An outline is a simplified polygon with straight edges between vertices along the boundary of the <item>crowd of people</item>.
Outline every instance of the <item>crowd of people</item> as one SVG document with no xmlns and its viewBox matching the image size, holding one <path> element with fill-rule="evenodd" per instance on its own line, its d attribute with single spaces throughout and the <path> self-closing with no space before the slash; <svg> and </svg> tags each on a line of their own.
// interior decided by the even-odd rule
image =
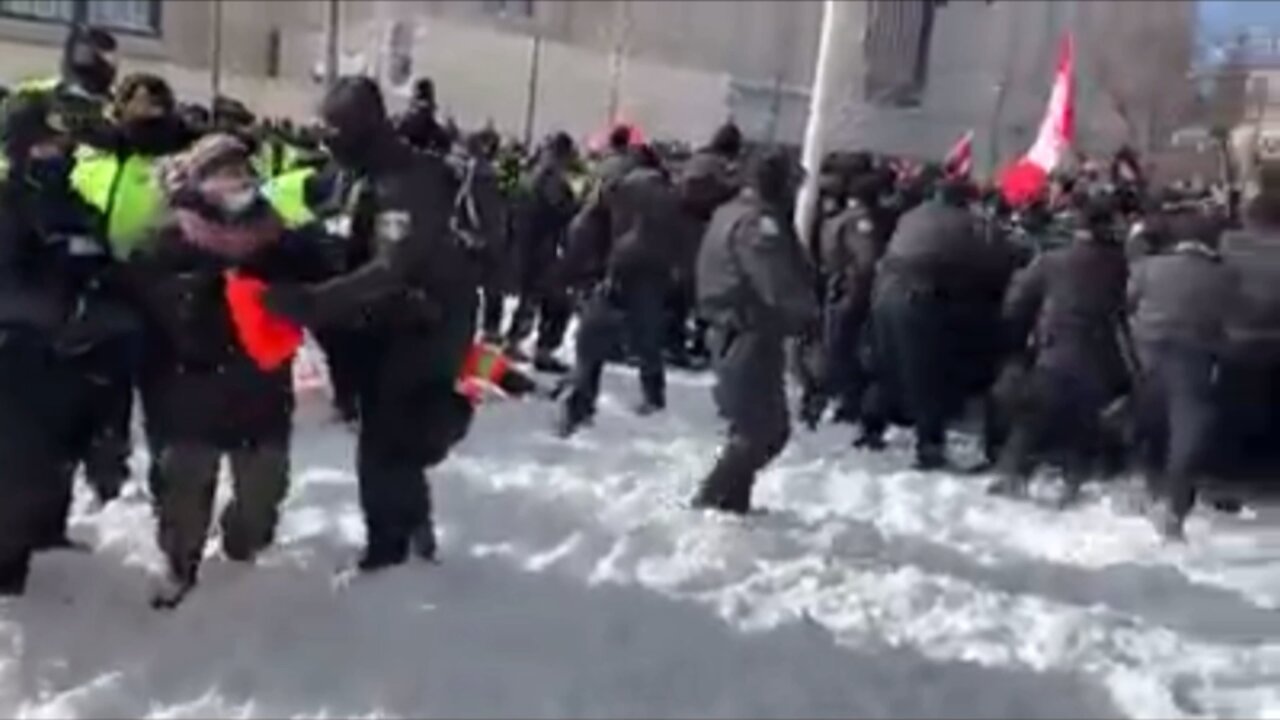
<svg viewBox="0 0 1280 720">
<path fill-rule="evenodd" d="M 33 552 L 76 546 L 66 533 L 74 479 L 81 470 L 100 504 L 114 500 L 129 477 L 134 405 L 140 408 L 150 462 L 146 477 L 167 569 L 153 605 L 174 608 L 195 587 L 210 530 L 220 463 L 229 459 L 235 496 L 218 519 L 224 556 L 246 563 L 271 544 L 288 487 L 294 391 L 289 365 L 303 328 L 317 338 L 330 366 L 336 412 L 357 434 L 356 471 L 368 538 L 358 568 L 369 572 L 437 555 L 428 472 L 466 435 L 475 409 L 472 380 L 556 402 L 555 432 L 565 438 L 592 422 L 605 364 L 630 361 L 637 369 L 639 416 L 666 410 L 666 367 L 710 368 L 728 439 L 690 504 L 697 508 L 748 514 L 755 475 L 787 446 L 794 418 L 811 428 L 827 420 L 857 427 L 855 446 L 880 451 L 891 426 L 911 427 L 921 470 L 948 469 L 947 427 L 978 417 L 995 494 L 1021 498 L 1042 462 L 1062 468 L 1062 507 L 1078 501 L 1082 484 L 1138 467 L 1148 480 L 1158 532 L 1175 539 L 1206 480 L 1264 468 L 1277 427 L 1270 413 L 1280 352 L 1280 244 L 1280 174 L 1262 174 L 1259 194 L 1238 213 L 1236 196 L 1151 188 L 1134 153 L 1119 151 L 1108 169 L 1088 162 L 1054 178 L 1040 198 L 1016 207 L 956 169 L 844 150 L 827 155 L 819 172 L 819 212 L 802 240 L 792 222 L 802 172 L 793 149 L 750 146 L 729 122 L 697 151 L 642 142 L 629 126 L 614 128 L 603 151 L 584 154 L 569 135 L 556 132 L 531 151 L 487 128 L 466 134 L 438 117 L 434 85 L 424 78 L 404 115 L 390 117 L 376 82 L 342 77 L 328 90 L 313 125 L 263 121 L 235 100 L 221 98 L 209 108 L 179 104 L 164 78 L 134 73 L 116 81 L 112 36 L 78 26 L 68 36 L 60 75 L 9 90 L 3 106 L 4 179 L 0 192 L 0 533 L 0 594 L 22 593 Z M 571 366 L 557 359 L 575 315 Z M 789 375 L 802 390 L 793 409 L 786 393 Z"/>
</svg>

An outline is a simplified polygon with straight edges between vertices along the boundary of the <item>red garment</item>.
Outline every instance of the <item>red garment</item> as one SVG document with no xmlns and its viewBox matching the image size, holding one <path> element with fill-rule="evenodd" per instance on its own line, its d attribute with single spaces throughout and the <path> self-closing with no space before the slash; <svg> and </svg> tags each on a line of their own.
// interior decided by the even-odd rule
<svg viewBox="0 0 1280 720">
<path fill-rule="evenodd" d="M 473 404 L 477 404 L 482 400 L 486 386 L 499 386 L 503 377 L 509 369 L 509 362 L 506 357 L 499 349 L 480 343 L 473 343 L 466 356 L 458 382 L 458 388 Z"/>
<path fill-rule="evenodd" d="M 292 359 L 304 341 L 302 330 L 289 321 L 272 314 L 263 306 L 262 297 L 267 286 L 261 280 L 229 271 L 225 279 L 225 295 L 237 337 L 242 347 L 260 369 L 269 372 L 277 369 Z"/>
</svg>

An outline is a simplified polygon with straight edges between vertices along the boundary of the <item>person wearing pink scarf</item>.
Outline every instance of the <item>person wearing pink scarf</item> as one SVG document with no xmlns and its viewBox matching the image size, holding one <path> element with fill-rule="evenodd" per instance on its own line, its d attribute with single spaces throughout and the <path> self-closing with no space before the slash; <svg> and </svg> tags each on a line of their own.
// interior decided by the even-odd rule
<svg viewBox="0 0 1280 720">
<path fill-rule="evenodd" d="M 247 147 L 230 135 L 209 135 L 181 154 L 164 161 L 158 170 L 170 214 L 148 251 L 136 260 L 134 280 L 147 325 L 141 386 L 153 461 L 151 489 L 159 517 L 158 542 L 167 562 L 166 574 L 152 602 L 156 608 L 174 608 L 196 584 L 210 522 L 221 459 L 229 456 L 235 496 L 220 518 L 223 554 L 232 561 L 249 562 L 272 542 L 280 504 L 288 491 L 290 422 L 294 404 L 289 358 L 267 364 L 247 351 L 229 304 L 228 282 L 241 291 L 244 283 L 308 280 L 322 273 L 321 263 L 306 244 L 286 231 L 280 218 L 260 194 Z"/>
</svg>

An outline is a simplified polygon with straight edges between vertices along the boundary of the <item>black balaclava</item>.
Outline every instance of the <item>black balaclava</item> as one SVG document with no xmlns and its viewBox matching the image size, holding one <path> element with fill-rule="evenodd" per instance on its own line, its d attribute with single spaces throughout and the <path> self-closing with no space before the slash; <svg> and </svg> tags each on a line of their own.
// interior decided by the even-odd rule
<svg viewBox="0 0 1280 720">
<path fill-rule="evenodd" d="M 117 73 L 117 67 L 110 56 L 117 50 L 116 38 L 104 30 L 75 24 L 71 29 L 64 45 L 62 68 L 63 77 L 87 93 L 102 99 L 109 98 Z"/>
<path fill-rule="evenodd" d="M 735 159 L 742 153 L 743 141 L 741 132 L 737 125 L 730 121 L 718 128 L 715 132 L 708 147 L 714 153 L 730 159 Z"/>
<path fill-rule="evenodd" d="M 340 166 L 356 169 L 366 169 L 375 145 L 383 140 L 391 131 L 383 97 L 379 87 L 368 77 L 348 76 L 339 79 L 329 91 L 321 104 L 320 115 L 326 127 L 325 143 L 335 160 Z"/>
<path fill-rule="evenodd" d="M 633 143 L 632 130 L 628 125 L 621 124 L 614 127 L 611 131 L 608 138 L 608 146 L 613 152 L 621 154 L 626 152 L 628 148 Z"/>
<path fill-rule="evenodd" d="M 779 213 L 788 214 L 794 206 L 795 196 L 799 183 L 799 173 L 792 159 L 782 148 L 772 148 L 764 151 L 754 160 L 750 174 L 750 183 L 763 202 Z"/>
<path fill-rule="evenodd" d="M 432 78 L 421 78 L 415 82 L 413 93 L 413 104 L 433 112 L 437 109 L 435 87 Z"/>
<path fill-rule="evenodd" d="M 5 105 L 4 125 L 6 129 L 4 141 L 4 153 L 8 162 L 9 182 L 18 186 L 32 186 L 43 192 L 62 190 L 69 192 L 69 181 L 74 162 L 69 151 L 49 157 L 31 158 L 31 149 L 36 145 L 59 137 L 63 133 L 54 127 L 56 123 L 48 95 L 34 94 L 17 94 Z"/>
</svg>

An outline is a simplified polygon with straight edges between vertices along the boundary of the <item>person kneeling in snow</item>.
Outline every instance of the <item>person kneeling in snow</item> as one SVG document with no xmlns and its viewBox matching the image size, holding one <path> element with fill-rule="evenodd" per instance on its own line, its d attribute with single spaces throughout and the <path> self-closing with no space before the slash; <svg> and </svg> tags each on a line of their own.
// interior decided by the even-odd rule
<svg viewBox="0 0 1280 720">
<path fill-rule="evenodd" d="M 229 455 L 236 495 L 221 517 L 222 547 L 228 559 L 247 563 L 272 542 L 289 477 L 289 440 L 294 402 L 289 361 L 302 336 L 286 324 L 284 346 L 266 347 L 246 329 L 245 317 L 252 319 L 254 294 L 264 281 L 298 279 L 313 264 L 304 244 L 291 242 L 279 218 L 258 193 L 248 148 L 230 135 L 212 135 L 162 165 L 159 173 L 172 216 L 160 227 L 154 247 L 137 261 L 134 280 L 148 324 L 142 385 L 146 419 L 155 442 L 159 523 L 158 542 L 168 564 L 165 581 L 152 601 L 155 608 L 175 607 L 196 583 L 210 523 L 221 459 Z"/>
</svg>

